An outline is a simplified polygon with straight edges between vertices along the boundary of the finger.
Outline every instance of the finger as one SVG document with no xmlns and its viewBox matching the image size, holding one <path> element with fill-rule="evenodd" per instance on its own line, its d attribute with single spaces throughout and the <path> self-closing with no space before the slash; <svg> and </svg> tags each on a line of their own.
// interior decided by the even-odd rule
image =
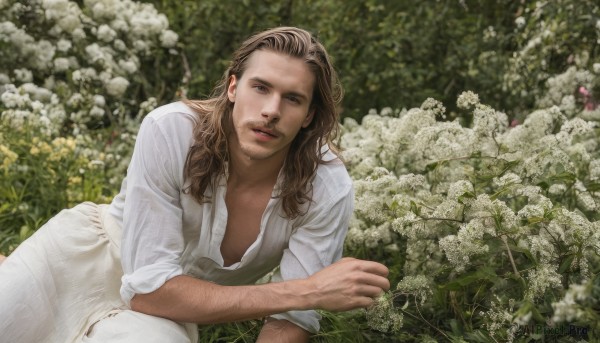
<svg viewBox="0 0 600 343">
<path fill-rule="evenodd" d="M 389 273 L 389 269 L 384 265 L 380 263 L 372 261 L 362 260 L 356 260 L 356 263 L 359 269 L 365 272 L 366 272 L 378 275 L 385 277 L 387 277 Z"/>
<path fill-rule="evenodd" d="M 362 287 L 358 290 L 358 294 L 362 297 L 376 298 L 380 296 L 386 292 L 382 289 L 382 288 L 374 286 L 368 285 Z"/>
<path fill-rule="evenodd" d="M 373 298 L 364 296 L 360 296 L 362 297 L 358 297 L 354 298 L 352 302 L 347 304 L 341 308 L 342 311 L 353 310 L 351 309 L 362 308 L 367 308 L 373 305 L 375 301 Z"/>
<path fill-rule="evenodd" d="M 375 300 L 371 297 L 363 297 L 358 301 L 359 305 L 358 307 L 365 308 L 371 307 L 375 302 Z"/>
<path fill-rule="evenodd" d="M 363 272 L 357 275 L 355 280 L 361 284 L 373 286 L 377 287 L 382 290 L 386 291 L 390 289 L 390 284 L 389 280 L 385 277 L 369 273 Z"/>
</svg>

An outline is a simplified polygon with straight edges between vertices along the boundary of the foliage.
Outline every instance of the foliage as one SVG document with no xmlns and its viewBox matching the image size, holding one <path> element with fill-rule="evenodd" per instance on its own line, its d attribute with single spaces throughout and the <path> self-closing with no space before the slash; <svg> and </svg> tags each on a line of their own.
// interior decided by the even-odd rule
<svg viewBox="0 0 600 343">
<path fill-rule="evenodd" d="M 0 158 L 3 162 L 0 197 L 0 253 L 9 253 L 24 239 L 59 210 L 85 200 L 107 202 L 116 192 L 123 176 L 141 115 L 156 106 L 162 93 L 175 88 L 161 83 L 161 73 L 168 72 L 175 50 L 167 50 L 177 43 L 177 35 L 169 29 L 166 17 L 159 15 L 153 7 L 129 1 L 85 1 L 83 7 L 66 0 L 25 1 L 0 1 L 0 57 L 3 62 L 0 68 Z M 147 72 L 158 64 L 165 65 L 157 72 Z"/>
<path fill-rule="evenodd" d="M 597 21 L 600 15 L 598 5 L 592 0 L 537 1 L 533 2 L 477 0 L 464 1 L 444 0 L 426 3 L 403 1 L 332 1 L 328 0 L 266 1 L 255 3 L 246 0 L 234 4 L 216 0 L 175 2 L 167 0 L 150 1 L 167 14 L 173 27 L 180 35 L 187 63 L 184 76 L 188 96 L 194 98 L 206 96 L 220 77 L 232 52 L 244 38 L 257 31 L 280 25 L 293 25 L 303 27 L 315 33 L 328 49 L 334 60 L 346 92 L 343 115 L 359 120 L 370 108 L 411 108 L 419 105 L 430 96 L 447 104 L 449 117 L 457 110 L 453 101 L 463 89 L 475 89 L 485 102 L 504 111 L 511 117 L 527 112 L 536 107 L 535 100 L 544 92 L 545 80 L 571 66 L 588 70 L 600 53 L 597 42 L 600 37 Z"/>
<path fill-rule="evenodd" d="M 586 70 L 592 70 L 594 63 L 598 63 L 600 52 L 600 8 L 596 1 L 583 0 L 583 1 L 558 0 L 531 2 L 516 13 L 514 39 L 517 48 L 508 55 L 508 65 L 501 79 L 504 92 L 519 101 L 533 104 L 537 107 L 548 105 L 538 103 L 546 91 L 546 81 L 555 75 L 563 73 L 567 68 Z M 588 89 L 596 94 L 600 91 L 600 85 L 597 81 L 593 87 Z M 563 88 L 574 93 L 573 89 Z M 517 102 L 511 108 L 519 106 Z"/>
<path fill-rule="evenodd" d="M 459 95 L 457 106 L 472 118 L 472 127 L 461 126 L 459 121 L 444 121 L 445 109 L 441 103 L 429 98 L 420 107 L 396 112 L 387 109 L 364 116 L 362 126 L 351 118 L 346 119 L 342 139 L 343 155 L 355 180 L 356 210 L 346 242 L 352 255 L 384 245 L 389 254 L 402 255 L 402 263 L 389 266 L 399 270 L 393 295 L 380 299 L 378 305 L 372 308 L 373 327 L 384 331 L 400 329 L 411 336 L 428 335 L 436 339 L 453 340 L 463 336 L 482 342 L 521 341 L 538 337 L 522 329 L 532 325 L 555 326 L 573 324 L 598 330 L 598 305 L 592 294 L 600 272 L 600 182 L 600 157 L 598 119 L 599 109 L 587 110 L 582 106 L 569 117 L 557 106 L 537 110 L 529 114 L 522 125 L 510 128 L 507 115 L 479 102 L 478 96 L 470 91 Z M 568 82 L 562 85 L 569 97 L 574 85 Z M 597 337 L 597 332 L 588 334 L 590 338 Z M 592 122 L 581 118 L 596 118 Z"/>
<path fill-rule="evenodd" d="M 600 76 L 600 7 L 592 0 L 535 1 L 443 0 L 427 3 L 396 1 L 269 0 L 260 2 L 186 1 L 151 0 L 144 3 L 127 0 L 0 0 L 0 253 L 7 254 L 57 211 L 82 201 L 108 202 L 118 190 L 141 118 L 154 107 L 182 96 L 205 97 L 222 74 L 231 53 L 250 33 L 280 25 L 297 25 L 316 33 L 332 55 L 347 93 L 343 105 L 345 158 L 355 182 L 356 209 L 346 243 L 346 255 L 380 261 L 389 267 L 394 289 L 367 312 L 355 311 L 341 314 L 323 313 L 322 330 L 313 340 L 319 342 L 535 341 L 545 338 L 529 329 L 535 325 L 551 328 L 572 324 L 592 330 L 586 338 L 597 339 L 600 288 L 599 233 L 600 161 L 598 139 Z M 261 321 L 202 327 L 202 342 L 254 341 L 260 331 Z"/>
</svg>

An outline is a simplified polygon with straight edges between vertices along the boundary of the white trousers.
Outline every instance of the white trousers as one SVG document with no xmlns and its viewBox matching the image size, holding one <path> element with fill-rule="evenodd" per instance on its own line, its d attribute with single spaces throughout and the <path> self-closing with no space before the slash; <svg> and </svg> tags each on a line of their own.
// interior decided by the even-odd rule
<svg viewBox="0 0 600 343">
<path fill-rule="evenodd" d="M 62 211 L 18 247 L 0 266 L 0 343 L 30 343 L 47 342 L 54 343 L 87 342 L 151 342 L 195 343 L 198 339 L 196 324 L 181 324 L 169 320 L 132 311 L 121 300 L 119 291 L 122 272 L 120 260 L 120 244 L 121 228 L 107 211 L 108 205 L 98 205 L 87 202 L 70 209 Z"/>
</svg>

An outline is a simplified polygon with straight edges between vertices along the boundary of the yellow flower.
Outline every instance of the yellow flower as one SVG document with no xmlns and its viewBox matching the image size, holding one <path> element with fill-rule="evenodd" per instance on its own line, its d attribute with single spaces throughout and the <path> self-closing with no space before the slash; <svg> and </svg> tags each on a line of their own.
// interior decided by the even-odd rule
<svg viewBox="0 0 600 343">
<path fill-rule="evenodd" d="M 2 167 L 5 171 L 6 170 L 18 159 L 18 154 L 17 154 L 4 145 L 0 145 L 0 156 L 4 156 L 2 163 Z"/>
<path fill-rule="evenodd" d="M 68 182 L 71 185 L 77 185 L 81 184 L 82 180 L 82 178 L 78 176 L 72 176 L 74 177 L 69 177 Z"/>
<path fill-rule="evenodd" d="M 42 143 L 38 144 L 38 147 L 42 153 L 46 154 L 50 154 L 52 151 L 52 149 L 50 145 L 46 142 L 40 142 Z"/>
</svg>

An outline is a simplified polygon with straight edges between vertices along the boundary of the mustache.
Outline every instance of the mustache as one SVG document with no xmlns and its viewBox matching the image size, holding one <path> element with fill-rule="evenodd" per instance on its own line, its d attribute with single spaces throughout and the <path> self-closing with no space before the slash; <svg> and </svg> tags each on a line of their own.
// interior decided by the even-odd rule
<svg viewBox="0 0 600 343">
<path fill-rule="evenodd" d="M 246 125 L 252 129 L 266 129 L 270 131 L 273 134 L 277 136 L 281 136 L 282 134 L 275 126 L 272 122 L 259 120 L 249 120 Z"/>
</svg>

